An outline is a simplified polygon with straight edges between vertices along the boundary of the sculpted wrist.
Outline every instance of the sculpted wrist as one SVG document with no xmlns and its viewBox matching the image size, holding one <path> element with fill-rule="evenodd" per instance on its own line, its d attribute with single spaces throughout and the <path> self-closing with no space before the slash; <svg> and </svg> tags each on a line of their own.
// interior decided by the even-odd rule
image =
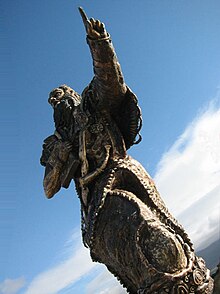
<svg viewBox="0 0 220 294">
<path fill-rule="evenodd" d="M 107 35 L 108 36 L 96 38 L 93 38 L 88 35 L 87 36 L 87 43 L 92 41 L 97 42 L 101 41 L 110 40 L 110 35 L 108 32 Z"/>
</svg>

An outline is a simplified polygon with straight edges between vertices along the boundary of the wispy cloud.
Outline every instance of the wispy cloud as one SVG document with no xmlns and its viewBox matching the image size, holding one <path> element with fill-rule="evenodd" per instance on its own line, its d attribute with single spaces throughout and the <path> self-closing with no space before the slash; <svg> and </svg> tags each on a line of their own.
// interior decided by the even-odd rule
<svg viewBox="0 0 220 294">
<path fill-rule="evenodd" d="M 89 251 L 85 249 L 82 245 L 72 246 L 69 247 L 69 241 L 67 244 L 69 248 L 71 248 L 74 254 L 68 257 L 63 261 L 59 263 L 53 267 L 41 273 L 33 279 L 25 293 L 26 294 L 54 294 L 70 286 L 75 283 L 81 278 L 90 272 L 96 265 L 96 264 L 92 262 L 89 256 Z M 71 244 L 75 242 L 74 241 L 78 243 L 75 238 L 73 238 Z M 64 249 L 68 251 L 70 249 Z"/>
<path fill-rule="evenodd" d="M 173 145 L 167 153 L 163 155 L 159 163 L 155 177 L 155 181 L 164 200 L 169 208 L 183 225 L 197 247 L 206 245 L 219 237 L 219 222 L 220 212 L 219 208 L 220 184 L 220 108 L 216 107 L 213 101 L 207 109 L 196 118 L 186 129 Z M 119 294 L 128 293 L 119 284 L 115 278 L 111 276 L 106 272 L 102 272 L 91 282 L 87 285 L 87 294 L 108 294 L 110 293 Z"/>
<path fill-rule="evenodd" d="M 18 293 L 19 290 L 23 288 L 26 282 L 24 277 L 19 277 L 21 278 L 13 279 L 6 279 L 1 283 L 0 284 L 0 293 L 3 294 L 14 294 Z"/>
<path fill-rule="evenodd" d="M 105 269 L 103 269 L 103 271 L 94 279 L 88 284 L 86 291 L 87 294 L 123 294 L 128 292 L 119 284 L 119 283 L 116 278 Z"/>
<path fill-rule="evenodd" d="M 79 240 L 80 240 L 80 232 L 74 232 L 64 245 L 62 255 L 63 260 L 59 262 L 53 267 L 38 274 L 31 282 L 28 286 L 24 294 L 47 294 L 68 293 L 72 293 L 71 291 L 79 280 L 86 277 L 90 281 L 87 286 L 81 286 L 81 293 L 94 294 L 120 294 L 127 293 L 122 287 L 114 276 L 109 273 L 104 265 L 93 263 L 89 255 L 89 250 L 85 249 Z M 15 292 L 4 292 L 1 294 L 15 294 Z M 96 277 L 93 279 L 95 271 Z M 70 252 L 74 252 L 74 254 L 69 254 Z"/>
<path fill-rule="evenodd" d="M 207 110 L 198 116 L 186 129 L 173 145 L 167 153 L 163 155 L 161 160 L 158 165 L 155 180 L 157 186 L 162 196 L 170 210 L 176 215 L 178 219 L 183 225 L 197 247 L 213 241 L 219 237 L 219 220 L 220 174 L 220 109 L 216 107 L 211 103 Z M 105 272 L 99 275 L 87 286 L 87 294 L 97 293 L 109 294 L 107 293 L 121 294 L 126 292 L 118 283 Z"/>
<path fill-rule="evenodd" d="M 211 103 L 208 109 L 195 119 L 186 129 L 166 154 L 164 154 L 158 165 L 155 181 L 162 196 L 170 210 L 173 212 L 186 228 L 197 247 L 201 245 L 203 240 L 208 239 L 211 235 L 215 235 L 216 240 L 219 236 L 219 208 L 220 186 L 219 188 L 220 178 L 220 109 L 216 107 L 214 103 Z"/>
<path fill-rule="evenodd" d="M 197 247 L 201 245 L 204 239 L 212 241 L 218 235 L 219 229 L 219 208 L 220 184 L 219 180 L 220 172 L 220 109 L 216 108 L 212 105 L 192 122 L 174 144 L 167 153 L 163 155 L 161 160 L 158 165 L 155 181 L 164 200 L 169 208 L 177 217 L 180 222 L 185 226 L 186 230 L 196 244 Z M 96 264 L 91 262 L 88 251 L 79 244 L 73 246 L 79 238 L 78 232 L 66 245 L 64 261 L 47 270 L 35 277 L 24 294 L 47 294 L 64 293 L 64 289 L 72 286 L 83 277 L 88 276 L 88 282 L 84 293 L 91 294 L 122 294 L 126 292 L 114 277 L 103 268 L 94 279 L 91 274 Z M 73 255 L 68 255 L 69 249 L 75 252 Z M 1 292 L 4 294 L 17 293 L 15 292 Z"/>
<path fill-rule="evenodd" d="M 178 220 L 183 224 L 187 232 L 189 233 L 193 240 L 194 244 L 197 249 L 201 249 L 206 247 L 220 237 L 220 208 L 219 204 L 220 192 L 220 185 L 202 197 L 199 201 L 195 202 L 193 205 L 178 216 Z"/>
</svg>

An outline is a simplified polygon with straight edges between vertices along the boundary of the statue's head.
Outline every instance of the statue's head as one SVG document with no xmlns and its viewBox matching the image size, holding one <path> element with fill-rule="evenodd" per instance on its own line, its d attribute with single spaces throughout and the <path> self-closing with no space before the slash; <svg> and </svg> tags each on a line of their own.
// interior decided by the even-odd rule
<svg viewBox="0 0 220 294">
<path fill-rule="evenodd" d="M 61 101 L 66 100 L 67 100 L 73 104 L 73 106 L 77 106 L 80 104 L 81 100 L 81 96 L 71 88 L 69 86 L 65 85 L 58 86 L 60 87 L 54 89 L 50 92 L 48 101 L 49 103 L 53 108 L 58 105 Z"/>
</svg>

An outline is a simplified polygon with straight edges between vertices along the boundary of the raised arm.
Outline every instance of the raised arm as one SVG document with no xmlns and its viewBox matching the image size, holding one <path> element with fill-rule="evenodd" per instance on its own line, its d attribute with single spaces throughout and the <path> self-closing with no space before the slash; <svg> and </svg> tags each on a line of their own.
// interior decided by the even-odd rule
<svg viewBox="0 0 220 294">
<path fill-rule="evenodd" d="M 93 18 L 88 19 L 85 13 L 82 8 L 79 8 L 80 13 L 87 33 L 87 41 L 90 48 L 91 53 L 93 60 L 94 74 L 95 74 L 94 78 L 92 82 L 92 86 L 98 94 L 99 97 L 105 105 L 111 108 L 117 105 L 122 101 L 127 90 L 122 73 L 121 68 L 116 56 L 115 51 L 110 38 L 109 34 L 106 32 L 104 24 L 98 20 L 94 20 Z"/>
</svg>

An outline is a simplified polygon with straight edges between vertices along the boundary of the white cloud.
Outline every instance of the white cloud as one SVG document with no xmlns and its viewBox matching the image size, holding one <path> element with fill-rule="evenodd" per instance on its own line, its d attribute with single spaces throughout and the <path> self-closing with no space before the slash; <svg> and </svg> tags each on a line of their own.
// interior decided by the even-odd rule
<svg viewBox="0 0 220 294">
<path fill-rule="evenodd" d="M 88 280 L 92 280 L 91 284 L 89 283 L 86 290 L 86 293 L 107 294 L 120 294 L 127 293 L 112 275 L 107 270 L 104 265 L 99 264 L 92 262 L 89 254 L 89 250 L 84 247 L 81 242 L 80 233 L 75 231 L 64 245 L 62 256 L 64 260 L 53 267 L 39 274 L 33 279 L 24 293 L 25 294 L 48 294 L 67 293 L 72 293 L 71 290 L 80 279 L 87 277 Z M 0 294 L 15 294 L 15 292 L 0 292 Z M 92 281 L 95 271 L 97 274 L 96 278 Z M 70 252 L 74 252 L 74 254 L 69 255 Z M 96 293 L 92 290 L 91 289 L 96 289 Z M 84 291 L 82 287 L 82 294 Z"/>
<path fill-rule="evenodd" d="M 206 247 L 220 237 L 220 206 L 219 202 L 220 190 L 220 185 L 216 187 L 216 188 L 196 202 L 193 205 L 178 216 L 178 220 L 182 223 L 192 239 L 195 246 L 199 250 Z"/>
<path fill-rule="evenodd" d="M 96 264 L 92 262 L 89 256 L 89 251 L 82 246 L 84 245 L 79 245 L 74 251 L 73 250 L 74 254 L 62 262 L 50 269 L 41 273 L 36 277 L 34 279 L 30 284 L 28 288 L 24 294 L 54 294 L 70 286 L 76 282 L 90 272 L 96 265 Z"/>
<path fill-rule="evenodd" d="M 13 279 L 6 279 L 1 283 L 0 284 L 0 294 L 14 294 L 18 293 L 19 290 L 24 287 L 25 283 L 25 281 L 24 277 L 19 277 L 21 278 Z"/>
<path fill-rule="evenodd" d="M 103 271 L 94 279 L 87 285 L 86 293 L 89 294 L 123 294 L 128 292 L 119 284 L 119 283 L 116 278 L 105 269 L 103 269 Z"/>
<path fill-rule="evenodd" d="M 158 165 L 155 181 L 162 197 L 171 211 L 185 228 L 189 234 L 197 248 L 203 245 L 207 245 L 219 238 L 219 216 L 220 210 L 219 206 L 220 190 L 220 109 L 216 109 L 211 103 L 209 108 L 194 120 L 187 128 L 166 154 L 164 154 Z M 112 293 L 117 294 L 128 293 L 119 284 L 115 279 L 106 272 L 101 272 L 87 287 L 87 294 L 108 294 Z"/>
<path fill-rule="evenodd" d="M 197 248 L 203 244 L 203 240 L 211 242 L 219 236 L 219 217 L 220 175 L 220 109 L 210 108 L 199 116 L 196 120 L 191 123 L 180 137 L 163 157 L 158 165 L 155 181 L 158 188 L 169 209 L 176 215 L 178 220 L 183 224 Z M 70 286 L 73 286 L 78 280 L 86 275 L 90 281 L 86 287 L 86 294 L 122 294 L 127 293 L 118 282 L 104 267 L 94 279 L 89 275 L 96 265 L 92 263 L 87 250 L 78 244 L 74 254 L 58 265 L 38 275 L 30 284 L 25 294 L 55 294 Z M 79 237 L 77 233 L 70 244 L 75 243 Z M 70 249 L 73 251 L 72 244 Z M 9 294 L 7 291 L 2 293 Z"/>
<path fill-rule="evenodd" d="M 196 247 L 200 246 L 203 240 L 213 237 L 215 235 L 216 240 L 219 236 L 219 223 L 220 173 L 220 109 L 215 109 L 212 103 L 208 110 L 195 119 L 187 128 L 166 154 L 165 153 L 158 165 L 155 181 L 161 195 L 171 212 L 180 218 L 182 224 L 186 227 L 187 231 L 195 243 Z M 212 225 L 209 225 L 211 220 Z"/>
</svg>

